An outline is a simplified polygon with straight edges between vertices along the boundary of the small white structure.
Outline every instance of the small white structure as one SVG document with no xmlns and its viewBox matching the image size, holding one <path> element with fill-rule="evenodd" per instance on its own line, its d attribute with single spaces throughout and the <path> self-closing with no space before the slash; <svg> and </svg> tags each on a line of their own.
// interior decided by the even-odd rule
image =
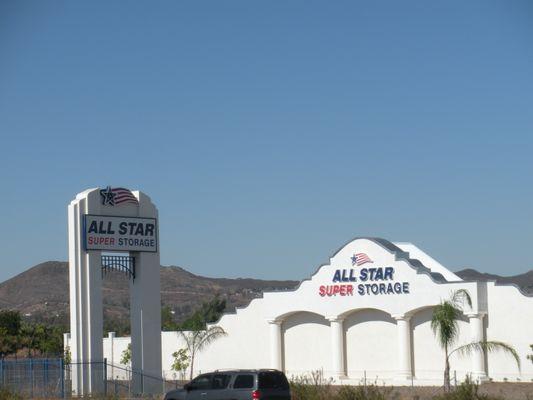
<svg viewBox="0 0 533 400">
<path fill-rule="evenodd" d="M 158 393 L 162 384 L 153 379 L 143 380 L 144 376 L 161 377 L 161 366 L 160 263 L 158 241 L 157 209 L 148 196 L 139 191 L 131 192 L 127 189 L 106 187 L 106 189 L 90 189 L 78 194 L 68 207 L 70 310 L 71 338 L 68 343 L 72 360 L 72 389 L 77 396 L 104 392 L 103 367 L 104 355 L 102 342 L 103 322 L 102 297 L 102 280 L 106 272 L 112 270 L 124 272 L 130 283 L 130 307 L 132 339 L 132 370 L 140 372 L 133 375 L 133 393 Z"/>
<path fill-rule="evenodd" d="M 512 285 L 498 285 L 493 282 L 464 281 L 412 244 L 402 243 L 394 244 L 383 239 L 361 238 L 352 241 L 336 252 L 326 265 L 321 266 L 313 276 L 291 291 L 269 292 L 232 314 L 226 314 L 215 324 L 227 331 L 227 336 L 220 338 L 198 355 L 195 364 L 195 373 L 228 368 L 274 368 L 284 370 L 289 377 L 305 375 L 317 370 L 338 383 L 357 384 L 364 379 L 381 384 L 408 384 L 423 385 L 442 384 L 444 355 L 430 327 L 432 308 L 457 289 L 466 289 L 472 297 L 472 307 L 465 306 L 465 313 L 460 322 L 460 336 L 457 346 L 475 340 L 499 340 L 510 344 L 517 350 L 522 362 L 522 371 L 518 369 L 512 357 L 501 353 L 475 353 L 467 357 L 451 356 L 452 379 L 455 370 L 458 381 L 469 375 L 480 380 L 491 378 L 497 381 L 533 381 L 533 365 L 526 357 L 533 342 L 533 298 L 525 295 Z M 171 353 L 184 347 L 176 332 L 162 332 L 162 367 L 166 378 L 173 378 Z M 112 345 L 108 337 L 105 348 L 125 348 L 128 338 L 122 338 L 120 344 Z"/>
</svg>

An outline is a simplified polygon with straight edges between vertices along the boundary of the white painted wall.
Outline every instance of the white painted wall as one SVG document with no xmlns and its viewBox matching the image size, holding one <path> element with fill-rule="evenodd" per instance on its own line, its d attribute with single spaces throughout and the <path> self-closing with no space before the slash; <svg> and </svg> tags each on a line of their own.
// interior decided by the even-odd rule
<svg viewBox="0 0 533 400">
<path fill-rule="evenodd" d="M 499 381 L 506 379 L 510 381 L 533 381 L 533 363 L 525 357 L 532 353 L 529 345 L 533 343 L 533 298 L 523 296 L 518 289 L 512 286 L 497 286 L 491 282 L 487 286 L 488 302 L 488 315 L 485 322 L 487 340 L 499 340 L 513 345 L 520 356 L 522 367 L 521 374 L 518 374 L 513 359 L 507 355 L 500 353 L 489 354 L 487 362 L 489 376 Z"/>
<path fill-rule="evenodd" d="M 346 347 L 347 351 L 347 376 L 354 379 L 362 379 L 366 376 L 368 381 L 381 384 L 383 380 L 393 379 L 398 364 L 397 333 L 396 321 L 388 314 L 378 310 L 366 309 L 351 313 L 344 321 Z"/>
<path fill-rule="evenodd" d="M 445 360 L 444 350 L 438 345 L 434 334 L 430 326 L 433 308 L 425 308 L 416 313 L 411 320 L 411 328 L 413 331 L 413 349 L 414 361 L 413 365 L 416 378 L 420 381 L 426 380 L 433 381 L 437 377 L 443 376 Z M 452 378 L 456 375 L 458 379 L 462 381 L 471 369 L 471 361 L 469 357 L 458 357 L 453 354 L 450 358 L 450 373 Z M 456 345 L 465 344 L 470 342 L 470 327 L 466 317 L 459 322 L 460 334 Z"/>
<path fill-rule="evenodd" d="M 331 375 L 330 323 L 324 317 L 316 314 L 305 312 L 301 312 L 289 316 L 282 326 L 282 331 L 284 346 L 284 368 L 287 376 L 300 376 L 310 371 L 323 370 L 325 375 Z"/>
<path fill-rule="evenodd" d="M 505 341 L 516 348 L 522 360 L 522 371 L 518 370 L 511 358 L 502 354 L 492 354 L 487 357 L 486 371 L 493 380 L 528 381 L 533 380 L 533 366 L 525 356 L 530 353 L 529 344 L 533 343 L 533 298 L 525 296 L 514 287 L 472 282 L 435 282 L 425 270 L 416 268 L 382 243 L 369 239 L 358 239 L 349 243 L 340 250 L 308 280 L 304 281 L 295 291 L 265 293 L 263 298 L 253 300 L 248 307 L 237 309 L 236 314 L 226 314 L 216 323 L 228 333 L 198 355 L 194 373 L 230 368 L 271 368 L 271 331 L 269 321 L 281 321 L 282 364 L 288 376 L 308 374 L 314 370 L 322 370 L 326 378 L 345 375 L 344 383 L 359 383 L 366 372 L 367 381 L 394 385 L 411 384 L 411 379 L 399 378 L 401 358 L 407 354 L 411 360 L 414 385 L 442 384 L 444 355 L 430 327 L 432 308 L 456 289 L 467 289 L 472 298 L 472 308 L 465 307 L 465 314 L 486 314 L 484 336 L 489 340 Z M 395 267 L 394 282 L 409 282 L 410 292 L 405 294 L 359 295 L 347 296 L 319 296 L 320 285 L 330 285 L 336 268 L 351 269 L 350 256 L 355 252 L 365 252 L 374 262 L 357 268 L 388 266 Z M 166 378 L 173 379 L 171 353 L 185 346 L 176 332 L 162 332 L 162 369 Z M 334 360 L 336 349 L 331 320 L 343 319 L 344 369 L 343 374 L 336 374 Z M 459 381 L 474 370 L 474 357 L 451 357 L 452 377 L 455 370 Z M 460 345 L 470 341 L 474 326 L 466 315 L 459 323 L 460 336 L 456 344 Z M 409 318 L 410 342 L 401 340 L 398 319 Z M 115 338 L 113 358 L 118 361 L 120 352 L 126 347 L 128 338 Z M 111 360 L 109 338 L 104 338 L 104 349 L 107 359 Z"/>
</svg>

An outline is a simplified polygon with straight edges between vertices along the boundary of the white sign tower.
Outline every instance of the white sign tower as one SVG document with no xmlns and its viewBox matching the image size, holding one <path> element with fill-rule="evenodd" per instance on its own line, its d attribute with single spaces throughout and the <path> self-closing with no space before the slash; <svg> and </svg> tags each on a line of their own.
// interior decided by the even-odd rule
<svg viewBox="0 0 533 400">
<path fill-rule="evenodd" d="M 161 393 L 161 340 L 160 259 L 159 254 L 157 209 L 148 196 L 138 191 L 132 192 L 127 189 L 106 187 L 106 189 L 90 189 L 78 194 L 68 207 L 69 256 L 70 309 L 72 376 L 72 390 L 77 395 L 102 393 L 104 389 L 103 328 L 102 279 L 109 270 L 123 272 L 130 283 L 130 306 L 133 392 L 138 393 Z"/>
</svg>

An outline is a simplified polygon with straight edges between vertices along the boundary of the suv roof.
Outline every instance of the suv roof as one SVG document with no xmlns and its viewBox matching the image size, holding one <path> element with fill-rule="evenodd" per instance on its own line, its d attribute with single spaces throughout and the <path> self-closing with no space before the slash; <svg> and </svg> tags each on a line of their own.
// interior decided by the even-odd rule
<svg viewBox="0 0 533 400">
<path fill-rule="evenodd" d="M 281 371 L 274 369 L 227 369 L 229 370 L 223 369 L 219 369 L 211 372 L 206 372 L 206 374 L 209 373 L 249 373 L 268 372 L 277 372 L 281 373 Z"/>
</svg>

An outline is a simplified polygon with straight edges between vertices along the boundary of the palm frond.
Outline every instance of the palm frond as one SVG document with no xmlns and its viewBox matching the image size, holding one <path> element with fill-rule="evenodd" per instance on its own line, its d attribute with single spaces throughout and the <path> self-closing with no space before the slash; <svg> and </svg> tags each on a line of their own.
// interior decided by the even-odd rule
<svg viewBox="0 0 533 400">
<path fill-rule="evenodd" d="M 197 345 L 197 350 L 200 351 L 215 340 L 221 337 L 227 335 L 224 329 L 218 326 L 214 326 L 207 329 L 208 330 L 202 331 L 202 335 L 198 338 Z"/>
<path fill-rule="evenodd" d="M 456 352 L 460 355 L 469 355 L 475 352 L 483 352 L 488 353 L 498 351 L 502 351 L 512 356 L 516 362 L 519 370 L 521 369 L 521 364 L 519 356 L 515 349 L 510 345 L 503 342 L 497 341 L 479 341 L 466 344 L 459 347 L 450 352 L 450 355 Z"/>
<path fill-rule="evenodd" d="M 191 332 L 179 330 L 178 333 L 178 335 L 182 337 L 185 342 L 186 346 L 190 353 L 192 351 L 194 341 Z"/>
<path fill-rule="evenodd" d="M 448 347 L 456 341 L 459 331 L 458 320 L 461 314 L 461 310 L 449 301 L 444 301 L 434 307 L 431 323 L 431 327 L 435 335 L 443 348 Z"/>
</svg>

